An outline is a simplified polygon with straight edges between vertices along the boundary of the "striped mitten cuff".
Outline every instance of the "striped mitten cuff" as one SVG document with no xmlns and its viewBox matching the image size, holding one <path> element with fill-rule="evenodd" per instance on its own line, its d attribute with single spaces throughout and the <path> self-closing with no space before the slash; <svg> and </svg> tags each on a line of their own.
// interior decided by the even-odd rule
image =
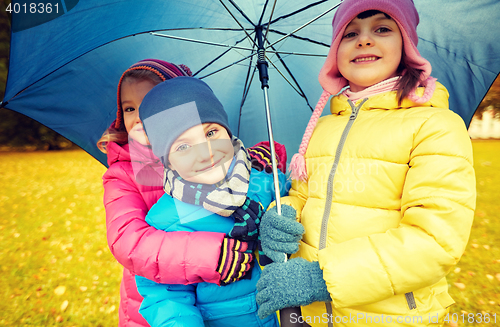
<svg viewBox="0 0 500 327">
<path fill-rule="evenodd" d="M 244 253 L 248 248 L 248 243 L 237 240 L 228 238 L 224 238 L 221 249 L 217 271 L 221 276 L 221 285 L 224 286 L 241 279 L 252 267 L 254 256 L 250 253 Z"/>
</svg>

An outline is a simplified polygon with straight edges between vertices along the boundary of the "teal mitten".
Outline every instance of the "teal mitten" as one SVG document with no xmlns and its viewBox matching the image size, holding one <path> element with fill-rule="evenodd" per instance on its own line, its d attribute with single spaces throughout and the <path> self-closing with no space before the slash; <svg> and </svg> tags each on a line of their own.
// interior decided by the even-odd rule
<svg viewBox="0 0 500 327">
<path fill-rule="evenodd" d="M 283 263 L 273 263 L 267 266 L 263 270 L 260 278 L 256 286 L 258 292 L 256 296 L 256 300 L 259 305 L 258 316 L 262 319 L 282 308 L 303 306 L 317 301 L 326 302 L 331 301 L 330 295 L 327 289 L 326 283 L 323 278 L 323 272 L 320 267 L 318 261 L 310 262 L 302 258 L 295 258 Z"/>
<path fill-rule="evenodd" d="M 296 213 L 295 209 L 287 205 L 281 205 L 282 214 L 278 216 L 276 207 L 269 209 L 263 216 L 261 220 L 260 229 L 261 244 L 264 254 L 270 258 L 273 262 L 284 262 L 286 257 L 283 253 L 291 254 L 297 252 L 300 244 L 298 243 L 305 231 L 301 223 L 296 221 Z"/>
</svg>

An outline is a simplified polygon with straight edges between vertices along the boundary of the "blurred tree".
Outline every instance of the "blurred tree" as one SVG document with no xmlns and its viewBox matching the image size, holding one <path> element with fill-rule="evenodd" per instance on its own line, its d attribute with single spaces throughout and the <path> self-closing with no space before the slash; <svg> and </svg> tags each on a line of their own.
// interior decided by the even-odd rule
<svg viewBox="0 0 500 327">
<path fill-rule="evenodd" d="M 497 117 L 500 116 L 500 74 L 494 82 L 491 87 L 489 91 L 485 96 L 483 100 L 479 106 L 475 114 L 477 118 L 481 118 L 483 112 L 487 109 L 493 109 Z"/>
<path fill-rule="evenodd" d="M 10 23 L 9 19 L 8 14 L 5 10 L 6 6 L 5 0 L 0 0 L 0 93 L 2 100 L 6 84 L 7 72 L 9 51 L 10 37 Z"/>
<path fill-rule="evenodd" d="M 15 148 L 54 150 L 72 147 L 73 143 L 47 127 L 28 117 L 13 111 L 1 107 L 0 112 L 0 147 Z M 8 66 L 10 42 L 10 22 L 11 20 L 10 13 L 5 10 L 11 0 L 0 0 L 0 99 L 4 99 L 8 70 Z"/>
</svg>

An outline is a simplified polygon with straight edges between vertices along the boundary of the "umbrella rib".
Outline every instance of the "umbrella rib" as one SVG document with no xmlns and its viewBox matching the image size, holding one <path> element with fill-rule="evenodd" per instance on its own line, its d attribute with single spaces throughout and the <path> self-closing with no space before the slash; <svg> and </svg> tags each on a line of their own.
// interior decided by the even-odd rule
<svg viewBox="0 0 500 327">
<path fill-rule="evenodd" d="M 256 49 L 245 47 L 243 47 L 226 44 L 219 43 L 200 40 L 181 37 L 163 34 L 154 32 L 150 32 L 151 35 L 157 36 L 174 39 L 184 41 L 209 45 L 224 47 L 232 49 L 244 50 L 249 51 L 253 51 Z M 326 57 L 326 55 L 322 54 L 301 53 L 295 52 L 276 51 L 272 50 L 266 50 L 267 52 L 274 53 L 278 53 L 292 55 L 315 56 Z M 238 43 L 243 41 L 245 39 L 241 39 Z"/>
<path fill-rule="evenodd" d="M 275 50 L 266 50 L 267 53 L 280 54 L 292 55 L 305 56 L 310 56 L 323 57 L 327 57 L 327 55 L 325 54 L 317 54 L 307 53 L 291 52 Z"/>
<path fill-rule="evenodd" d="M 306 23 L 301 26 L 297 28 L 293 31 L 284 36 L 268 46 L 269 47 L 271 47 L 276 44 L 280 42 L 284 39 L 298 31 L 307 26 L 318 19 L 322 17 L 339 6 L 340 4 L 340 3 L 336 5 L 323 13 L 312 19 Z"/>
<path fill-rule="evenodd" d="M 237 11 L 239 11 L 242 16 L 253 26 L 255 27 L 255 25 L 250 19 L 244 12 L 233 0 L 229 0 L 229 1 Z M 223 2 L 220 0 L 221 4 Z M 228 10 L 226 6 L 226 10 Z M 236 18 L 235 20 L 237 21 Z M 224 6 L 225 8 L 225 5 Z"/>
<path fill-rule="evenodd" d="M 269 0 L 266 0 L 262 10 L 261 15 L 259 18 L 258 25 L 256 26 L 261 26 L 262 20 L 264 16 L 265 12 L 267 8 L 267 6 L 269 2 Z M 274 8 L 273 9 L 274 11 Z"/>
<path fill-rule="evenodd" d="M 315 3 L 313 3 L 300 9 L 285 15 L 279 17 L 270 23 L 273 24 L 278 21 L 282 19 L 285 19 L 306 10 L 321 4 L 330 0 L 322 0 Z M 339 0 L 341 1 L 343 0 Z"/>
<path fill-rule="evenodd" d="M 252 42 L 254 46 L 258 46 L 257 45 L 255 42 L 238 20 L 232 13 L 229 9 L 223 2 L 224 1 L 220 0 L 219 1 L 222 5 L 235 21 L 241 28 L 244 33 L 246 34 L 248 39 Z M 248 18 L 242 11 L 234 2 L 230 0 L 230 4 L 231 2 L 235 8 L 248 20 L 250 20 Z M 252 26 L 256 26 L 250 21 L 249 21 Z"/>
<path fill-rule="evenodd" d="M 252 83 L 253 79 L 256 74 L 255 73 L 257 70 L 257 65 L 252 65 L 253 61 L 253 57 L 252 60 L 252 61 L 248 68 L 246 81 L 245 82 L 244 96 L 242 100 L 241 107 L 243 106 L 250 91 L 250 87 Z M 248 81 L 248 76 L 252 76 L 250 78 L 250 81 Z M 251 74 L 250 71 L 252 69 L 253 66 L 253 71 Z"/>
<path fill-rule="evenodd" d="M 213 42 L 206 41 L 194 39 L 175 36 L 158 33 L 154 32 L 150 32 L 151 35 L 163 37 L 168 38 L 185 41 L 203 44 L 211 45 L 230 48 L 233 49 L 246 50 L 251 51 L 255 50 L 253 48 L 243 47 L 226 44 Z"/>
<path fill-rule="evenodd" d="M 269 31 L 273 14 L 274 14 L 274 12 L 277 0 L 274 0 L 273 6 L 269 19 L 264 37 L 264 40 L 268 42 L 269 45 L 269 42 L 267 38 Z M 264 54 L 265 56 L 265 51 L 266 49 L 264 47 Z M 266 3 L 267 5 L 267 2 Z M 264 12 L 263 13 L 264 15 Z"/>
<path fill-rule="evenodd" d="M 307 98 L 307 97 L 303 91 L 295 78 L 279 54 L 277 53 L 278 58 L 292 78 L 295 83 L 297 87 L 297 88 L 291 83 L 272 61 L 268 59 L 268 60 L 273 66 L 276 70 L 283 78 L 300 96 L 304 98 L 307 104 L 310 108 L 312 110 L 313 110 Z"/>
<path fill-rule="evenodd" d="M 159 29 L 154 31 L 174 31 L 193 30 L 198 30 L 196 29 L 203 30 L 207 30 L 226 31 L 231 31 L 240 32 L 242 28 L 232 28 L 214 27 L 186 27 L 182 28 L 177 28 Z M 152 31 L 147 31 L 149 32 L 136 33 L 139 34 L 148 33 Z M 249 30 L 253 31 L 254 29 L 247 28 L 247 30 Z"/>
<path fill-rule="evenodd" d="M 228 65 L 224 67 L 210 73 L 204 76 L 198 78 L 201 79 L 202 79 L 212 75 L 228 68 L 241 62 L 242 61 L 247 59 L 256 55 L 257 54 L 256 52 L 249 55 Z"/>
<path fill-rule="evenodd" d="M 242 99 L 240 105 L 240 109 L 238 121 L 238 134 L 239 134 L 241 123 L 241 121 L 242 109 L 245 102 L 250 89 L 250 86 L 253 80 L 254 74 L 255 76 L 255 71 L 257 67 L 253 65 L 252 65 L 253 59 L 252 59 L 251 63 L 248 67 L 247 74 L 243 91 Z M 254 69 L 253 73 L 249 73 L 252 68 L 252 66 L 254 67 Z M 249 79 L 249 75 L 250 77 L 250 82 Z"/>
<path fill-rule="evenodd" d="M 270 58 L 267 58 L 268 60 L 273 66 L 276 70 L 288 83 L 298 94 L 302 96 L 301 92 L 295 88 L 295 87 L 284 75 L 273 62 L 268 59 Z M 287 70 L 288 72 L 288 69 Z"/>
<path fill-rule="evenodd" d="M 201 68 L 195 73 L 192 75 L 195 76 L 201 72 L 205 69 L 228 53 L 233 49 L 231 47 L 223 52 Z M 247 37 L 243 37 L 243 38 L 235 42 L 235 45 L 239 43 L 244 41 L 246 38 Z"/>
<path fill-rule="evenodd" d="M 257 66 L 255 65 L 249 65 L 249 69 L 247 73 L 246 85 L 244 91 L 244 96 L 241 103 L 241 107 L 243 106 L 250 91 L 250 87 L 252 83 L 253 79 L 256 74 L 255 73 L 257 69 Z M 249 83 L 248 80 L 248 75 L 252 76 L 251 77 Z M 253 71 L 250 75 L 250 70 L 253 66 Z"/>
<path fill-rule="evenodd" d="M 330 47 L 330 45 L 316 40 L 300 36 L 294 35 L 288 35 L 288 37 L 297 39 L 308 42 L 324 46 L 328 48 Z M 269 31 L 282 35 L 287 35 L 287 33 L 279 31 L 279 30 L 272 29 Z"/>
</svg>

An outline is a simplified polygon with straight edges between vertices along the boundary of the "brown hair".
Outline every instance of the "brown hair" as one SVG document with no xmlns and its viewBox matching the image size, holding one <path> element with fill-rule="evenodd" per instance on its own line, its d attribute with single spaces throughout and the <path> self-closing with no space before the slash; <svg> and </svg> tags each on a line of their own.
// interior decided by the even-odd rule
<svg viewBox="0 0 500 327">
<path fill-rule="evenodd" d="M 424 71 L 410 66 L 406 64 L 406 56 L 404 50 L 403 53 L 400 65 L 398 69 L 398 73 L 400 73 L 401 77 L 398 81 L 396 86 L 397 88 L 397 93 L 398 105 L 401 105 L 403 99 L 409 95 L 411 91 L 417 88 L 421 80 L 421 76 Z"/>
</svg>

